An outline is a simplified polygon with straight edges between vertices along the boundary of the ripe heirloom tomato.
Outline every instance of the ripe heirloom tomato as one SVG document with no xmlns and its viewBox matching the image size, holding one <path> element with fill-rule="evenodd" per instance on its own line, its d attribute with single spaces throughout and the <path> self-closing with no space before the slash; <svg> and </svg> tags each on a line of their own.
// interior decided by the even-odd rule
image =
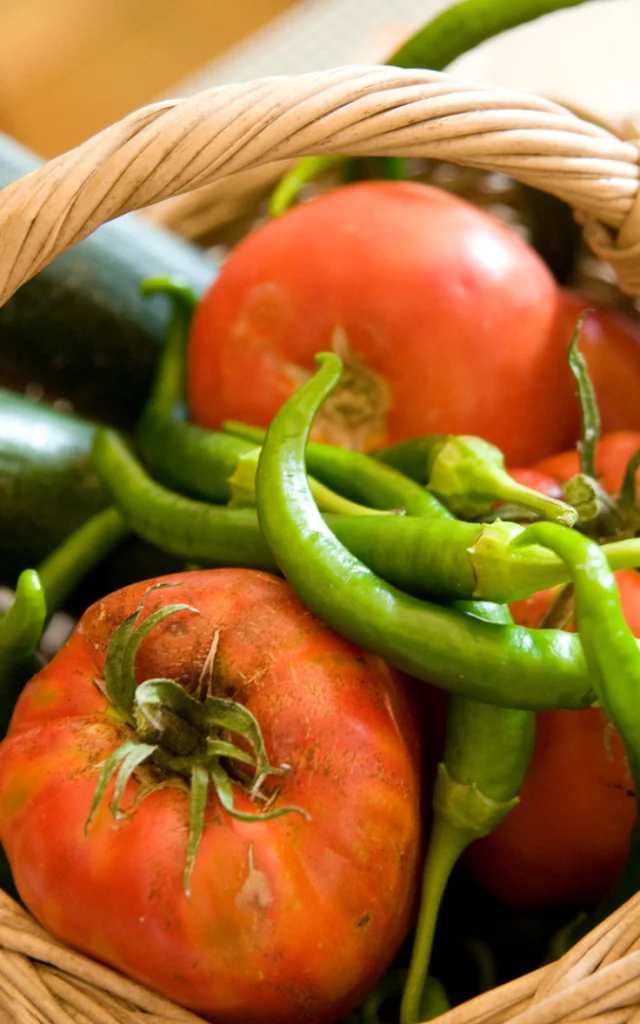
<svg viewBox="0 0 640 1024">
<path fill-rule="evenodd" d="M 420 772 L 417 725 L 405 679 L 379 659 L 349 644 L 312 616 L 281 579 L 246 570 L 210 570 L 165 578 L 159 590 L 141 582 L 109 596 L 87 610 L 67 645 L 25 688 L 0 751 L 0 835 L 24 903 L 54 935 L 217 1022 L 321 1022 L 335 1020 L 361 999 L 393 957 L 407 930 L 414 898 L 419 849 Z M 266 782 L 270 810 L 294 804 L 310 817 L 291 812 L 272 820 L 244 821 L 231 816 L 210 789 L 202 838 L 195 856 L 189 896 L 184 884 L 189 818 L 188 781 L 149 764 L 126 784 L 122 815 L 115 819 L 109 807 L 113 786 L 85 828 L 105 759 L 134 731 L 107 704 L 103 682 L 107 647 L 117 628 L 138 610 L 138 625 L 163 606 L 179 601 L 198 610 L 174 611 L 143 638 L 135 664 L 136 695 L 142 682 L 170 676 L 194 697 L 206 682 L 209 697 L 236 701 L 253 712 L 261 727 L 270 764 L 290 767 Z M 251 777 L 238 775 L 233 784 L 236 811 L 255 811 Z M 175 719 L 165 735 L 176 736 Z"/>
<path fill-rule="evenodd" d="M 313 200 L 260 227 L 236 247 L 196 311 L 190 338 L 188 376 L 189 403 L 196 423 L 215 428 L 226 418 L 267 426 L 279 407 L 314 370 L 314 354 L 333 348 L 345 361 L 345 379 L 340 389 L 328 400 L 316 421 L 315 439 L 366 450 L 424 433 L 473 433 L 501 447 L 511 465 L 522 465 L 569 444 L 573 438 L 572 380 L 567 368 L 567 346 L 556 331 L 558 290 L 550 273 L 537 254 L 511 230 L 462 199 L 425 185 L 394 182 L 368 182 L 341 188 Z"/>
<path fill-rule="evenodd" d="M 636 814 L 634 786 L 621 739 L 600 708 L 583 711 L 551 711 L 538 714 L 536 740 L 531 766 L 520 795 L 520 803 L 491 835 L 473 845 L 467 853 L 466 864 L 478 882 L 509 905 L 527 908 L 596 902 L 605 895 L 625 862 Z M 626 431 L 604 436 L 597 445 L 596 466 L 605 489 L 614 495 L 619 491 L 628 459 L 640 445 L 640 435 Z M 532 470 L 513 470 L 515 479 L 551 494 L 579 470 L 578 452 L 568 451 L 539 462 Z M 640 574 L 632 569 L 615 573 L 625 616 L 635 635 L 640 637 Z M 533 628 L 539 626 L 555 595 L 558 589 L 540 592 L 510 606 L 515 622 Z"/>
</svg>

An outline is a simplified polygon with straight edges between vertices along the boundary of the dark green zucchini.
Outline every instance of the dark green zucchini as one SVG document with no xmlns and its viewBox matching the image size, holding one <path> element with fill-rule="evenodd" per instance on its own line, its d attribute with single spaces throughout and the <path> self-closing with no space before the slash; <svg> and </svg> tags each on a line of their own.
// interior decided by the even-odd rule
<svg viewBox="0 0 640 1024">
<path fill-rule="evenodd" d="M 92 515 L 109 504 L 109 499 L 93 468 L 90 457 L 94 424 L 79 417 L 58 412 L 46 405 L 0 388 L 0 583 L 13 586 L 21 569 L 37 566 L 40 560 Z M 135 538 L 130 538 L 117 548 L 78 590 L 69 608 L 78 612 L 102 595 L 136 580 L 181 570 L 184 563 Z"/>
<path fill-rule="evenodd" d="M 108 498 L 91 464 L 90 455 L 94 425 L 77 417 L 60 413 L 43 404 L 0 388 L 0 577 L 9 583 L 18 572 L 34 565 L 73 530 L 93 514 L 108 505 Z"/>
<path fill-rule="evenodd" d="M 83 415 L 127 427 L 131 426 L 146 396 L 158 350 L 163 341 L 170 310 L 162 296 L 143 298 L 140 293 L 141 282 L 150 277 L 174 277 L 201 294 L 215 275 L 215 267 L 202 251 L 172 234 L 149 223 L 138 215 L 128 215 L 98 229 L 92 236 L 60 256 L 28 283 L 0 310 L 0 384 L 20 392 L 30 385 L 41 387 L 45 398 L 65 398 Z M 33 170 L 42 161 L 14 141 L 0 134 L 0 188 Z"/>
</svg>

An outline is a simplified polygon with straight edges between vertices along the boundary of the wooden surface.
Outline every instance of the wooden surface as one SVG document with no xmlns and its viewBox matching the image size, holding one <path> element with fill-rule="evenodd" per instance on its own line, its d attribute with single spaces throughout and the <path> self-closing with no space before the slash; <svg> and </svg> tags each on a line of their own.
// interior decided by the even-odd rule
<svg viewBox="0 0 640 1024">
<path fill-rule="evenodd" d="M 2 0 L 0 7 L 0 128 L 47 157 L 73 146 L 139 106 L 152 101 L 180 80 L 295 4 L 293 0 L 83 0 Z"/>
</svg>

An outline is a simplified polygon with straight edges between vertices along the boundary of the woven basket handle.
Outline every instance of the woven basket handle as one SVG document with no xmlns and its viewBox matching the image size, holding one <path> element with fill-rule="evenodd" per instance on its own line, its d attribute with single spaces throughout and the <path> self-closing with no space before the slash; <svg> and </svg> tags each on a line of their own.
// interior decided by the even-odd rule
<svg viewBox="0 0 640 1024">
<path fill-rule="evenodd" d="M 342 68 L 297 76 L 269 78 L 212 89 L 187 99 L 163 102 L 145 107 L 0 192 L 0 305 L 57 255 L 110 219 L 262 164 L 308 154 L 390 155 L 430 157 L 503 173 L 549 192 L 570 203 L 584 226 L 592 249 L 615 267 L 623 290 L 640 294 L 640 218 L 638 146 L 548 100 L 464 81 L 442 73 L 375 66 Z"/>
</svg>

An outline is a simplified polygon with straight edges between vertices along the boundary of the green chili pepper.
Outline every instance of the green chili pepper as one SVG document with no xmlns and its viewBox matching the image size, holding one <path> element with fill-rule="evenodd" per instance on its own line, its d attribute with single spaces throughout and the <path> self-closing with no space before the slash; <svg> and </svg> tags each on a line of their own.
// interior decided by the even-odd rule
<svg viewBox="0 0 640 1024">
<path fill-rule="evenodd" d="M 586 661 L 599 702 L 622 737 L 635 787 L 636 803 L 640 806 L 640 652 L 622 611 L 618 589 L 601 547 L 579 533 L 559 529 L 551 524 L 536 524 L 517 541 L 518 546 L 533 543 L 547 546 L 565 561 L 570 570 L 575 590 L 575 608 L 577 625 Z M 637 821 L 632 833 L 631 847 L 626 866 L 612 893 L 598 912 L 598 918 L 604 917 L 638 890 L 640 883 L 640 827 Z"/>
<path fill-rule="evenodd" d="M 511 29 L 561 9 L 579 5 L 586 0 L 463 0 L 436 16 L 399 48 L 386 62 L 391 65 L 406 68 L 428 67 L 433 70 L 443 70 L 457 58 L 486 41 Z"/>
<path fill-rule="evenodd" d="M 453 868 L 466 847 L 476 839 L 490 834 L 519 802 L 518 795 L 531 758 L 535 731 L 535 712 L 494 707 L 452 695 L 448 703 L 446 743 L 443 761 L 439 766 L 433 797 L 433 821 L 423 873 L 420 909 L 408 977 L 404 989 L 400 1019 L 402 1024 L 414 1024 L 421 1019 L 421 1009 L 436 925 L 443 894 Z M 481 616 L 491 622 L 507 624 L 513 621 L 507 609 L 498 605 L 460 602 L 455 607 Z"/>
<path fill-rule="evenodd" d="M 158 363 L 151 391 L 137 426 L 136 445 L 145 463 L 162 482 L 194 496 L 224 504 L 232 498 L 228 480 L 235 470 L 239 457 L 251 450 L 252 445 L 240 440 L 207 431 L 186 422 L 187 412 L 185 401 L 184 360 L 190 322 L 197 300 L 192 292 L 169 279 L 156 279 L 145 282 L 144 294 L 166 294 L 171 303 L 172 313 L 163 351 Z"/>
<path fill-rule="evenodd" d="M 14 600 L 10 608 L 0 616 L 0 737 L 5 734 L 14 704 L 21 687 L 33 666 L 33 660 L 46 620 L 47 610 L 44 590 L 37 572 L 29 569 L 23 571 L 18 579 Z"/>
<path fill-rule="evenodd" d="M 379 509 L 402 508 L 408 515 L 453 520 L 453 516 L 437 497 L 427 492 L 406 474 L 391 465 L 384 464 L 384 471 L 380 473 L 380 466 L 370 456 L 335 446 L 310 442 L 307 446 L 306 453 L 307 466 L 319 480 L 354 501 L 369 504 Z M 245 441 L 261 446 L 266 436 L 266 429 L 227 420 L 222 426 L 223 431 Z"/>
<path fill-rule="evenodd" d="M 341 363 L 335 355 L 324 355 L 319 374 L 288 401 L 272 423 L 264 446 L 257 476 L 258 510 L 261 526 L 284 574 L 308 606 L 343 634 L 425 680 L 437 662 L 441 670 L 430 680 L 446 687 L 454 671 L 462 679 L 468 671 L 461 646 L 454 640 L 449 649 L 448 664 L 436 649 L 441 633 L 427 634 L 437 612 L 384 584 L 345 551 L 324 524 L 314 505 L 305 477 L 304 451 L 313 418 L 323 399 L 340 379 Z M 424 871 L 422 909 L 402 1010 L 402 1024 L 418 1021 L 438 909 L 448 877 L 461 852 L 473 839 L 489 833 L 513 807 L 530 758 L 535 720 L 532 711 L 490 707 L 468 698 L 471 694 L 459 690 L 450 703 L 445 761 L 436 787 L 434 826 Z M 462 628 L 512 631 L 504 646 L 504 657 L 507 661 L 519 652 L 517 627 L 493 624 L 511 622 L 507 609 L 480 607 L 475 603 L 460 609 L 471 614 L 440 610 Z M 486 680 L 485 647 L 478 636 L 476 677 L 481 684 Z M 510 696 L 498 703 L 520 705 L 524 695 L 515 688 L 521 680 L 515 665 Z M 533 649 L 529 647 L 521 669 L 536 662 Z M 536 635 L 527 634 L 533 645 Z M 494 621 L 482 622 L 481 615 Z"/>
<path fill-rule="evenodd" d="M 497 523 L 486 525 L 463 523 L 444 516 L 440 519 L 411 516 L 378 515 L 374 517 L 327 515 L 323 518 L 343 545 L 381 577 L 412 595 L 448 600 L 477 598 L 494 602 L 516 601 L 538 590 L 566 582 L 570 578 L 563 562 L 542 548 L 514 551 L 513 541 L 524 529 L 516 524 Z M 216 507 L 177 495 L 150 479 L 121 438 L 113 432 L 101 432 L 94 447 L 94 461 L 102 480 L 130 529 L 149 542 L 179 557 L 204 565 L 228 565 L 238 558 L 243 566 L 276 571 L 277 566 L 262 535 L 255 510 Z M 604 549 L 614 570 L 640 566 L 640 538 L 608 545 Z"/>
<path fill-rule="evenodd" d="M 34 657 L 48 617 L 57 610 L 78 583 L 129 531 L 118 511 L 112 508 L 99 513 L 73 533 L 42 562 L 38 570 L 24 570 L 18 579 L 14 599 L 10 608 L 0 616 L 0 736 L 4 735 L 17 697 L 23 684 L 34 669 Z"/>
<path fill-rule="evenodd" d="M 131 530 L 146 540 L 167 552 L 199 564 L 256 568 L 271 571 L 275 570 L 275 563 L 258 527 L 254 509 L 231 509 L 193 500 L 174 493 L 154 482 L 144 471 L 124 442 L 113 430 L 96 430 L 93 449 L 93 460 L 115 503 Z"/>
<path fill-rule="evenodd" d="M 491 38 L 511 29 L 558 10 L 579 5 L 587 0 L 463 0 L 437 15 L 400 47 L 385 63 L 391 66 L 406 68 L 425 68 L 440 72 L 460 56 Z M 347 160 L 339 155 L 302 157 L 284 176 L 274 190 L 269 211 L 272 217 L 284 213 L 296 200 L 303 186 L 327 171 L 338 167 Z M 400 176 L 396 168 L 395 177 Z"/>
<path fill-rule="evenodd" d="M 498 501 L 506 501 L 544 517 L 570 526 L 577 521 L 577 513 L 570 505 L 519 483 L 506 472 L 503 454 L 497 447 L 474 436 L 424 435 L 372 453 L 373 458 L 429 490 L 452 514 L 466 518 L 474 518 L 490 511 Z M 333 471 L 333 486 L 337 487 L 336 469 L 343 461 L 345 472 L 342 486 L 350 487 L 350 463 L 355 463 L 357 458 L 370 466 L 370 457 L 348 452 L 343 457 L 334 455 L 335 447 L 310 443 L 307 450 L 307 464 L 319 478 Z M 264 429 L 227 420 L 222 429 L 241 439 L 261 444 L 266 434 Z M 434 505 L 429 514 L 441 514 L 441 510 Z M 375 478 L 375 470 L 370 469 L 369 476 Z"/>
<path fill-rule="evenodd" d="M 281 570 L 307 606 L 341 634 L 423 681 L 434 682 L 444 689 L 487 703 L 530 710 L 563 706 L 577 708 L 590 706 L 594 698 L 578 641 L 568 633 L 493 624 L 412 598 L 381 580 L 342 546 L 321 518 L 309 491 L 304 472 L 304 451 L 313 415 L 340 379 L 341 365 L 339 357 L 329 352 L 318 357 L 321 370 L 283 406 L 270 427 L 260 461 L 256 483 L 260 526 Z"/>
<path fill-rule="evenodd" d="M 255 507 L 255 479 L 261 448 L 251 448 L 251 450 L 239 458 L 234 473 L 228 480 L 232 496 L 229 507 Z M 308 476 L 310 489 L 319 508 L 324 511 L 351 516 L 376 516 L 385 515 L 394 510 L 382 510 L 355 503 L 332 490 L 313 477 Z"/>
</svg>

